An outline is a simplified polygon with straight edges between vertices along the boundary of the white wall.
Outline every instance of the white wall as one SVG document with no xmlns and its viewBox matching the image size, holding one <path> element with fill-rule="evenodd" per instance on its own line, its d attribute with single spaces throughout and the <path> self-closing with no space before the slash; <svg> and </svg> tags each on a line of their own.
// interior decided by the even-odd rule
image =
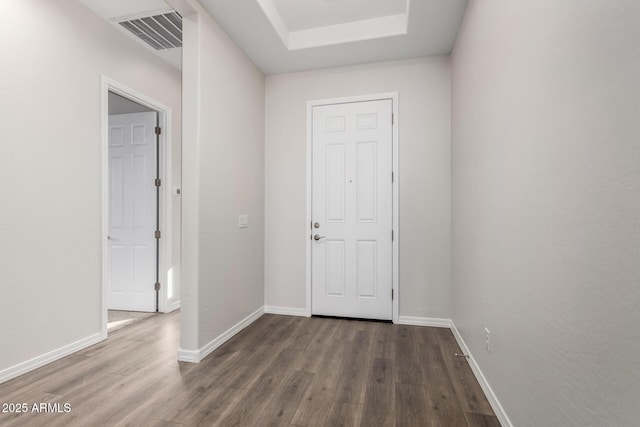
<svg viewBox="0 0 640 427">
<path fill-rule="evenodd" d="M 449 318 L 451 313 L 450 262 L 450 64 L 449 57 L 441 57 L 365 65 L 267 77 L 266 83 L 265 260 L 265 304 L 271 306 L 304 309 L 306 304 L 305 248 L 309 233 L 306 218 L 307 101 L 321 99 L 387 92 L 399 92 L 399 141 L 400 255 L 400 315 Z"/>
<path fill-rule="evenodd" d="M 197 352 L 238 322 L 264 305 L 264 77 L 198 3 L 192 6 L 201 13 L 185 17 L 183 29 L 183 68 L 185 129 L 183 151 L 185 166 L 183 181 L 183 279 L 181 351 Z M 238 229 L 239 214 L 249 214 L 249 228 Z"/>
<path fill-rule="evenodd" d="M 135 43 L 75 1 L 5 0 L 0 6 L 0 13 L 8 18 L 0 28 L 0 52 L 4 59 L 0 71 L 0 278 L 0 373 L 17 364 L 99 333 L 101 329 L 101 128 L 101 74 L 106 75 L 143 93 L 173 108 L 174 158 L 178 163 L 173 175 L 179 186 L 181 85 L 179 72 Z"/>
<path fill-rule="evenodd" d="M 515 426 L 636 426 L 640 417 L 640 89 L 640 3 L 636 1 L 534 0 L 511 2 L 500 0 L 471 0 L 453 54 L 452 98 L 453 152 L 453 242 L 454 322 Z M 484 350 L 483 326 L 491 328 L 491 354 Z"/>
</svg>

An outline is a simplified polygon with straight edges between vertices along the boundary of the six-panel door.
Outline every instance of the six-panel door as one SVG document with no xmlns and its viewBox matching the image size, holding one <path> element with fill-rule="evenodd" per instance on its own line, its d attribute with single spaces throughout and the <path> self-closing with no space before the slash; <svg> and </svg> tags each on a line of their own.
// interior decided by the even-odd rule
<svg viewBox="0 0 640 427">
<path fill-rule="evenodd" d="M 115 115 L 109 116 L 109 278 L 107 309 L 141 311 L 155 311 L 155 261 L 156 195 L 155 187 L 156 167 L 156 112 Z"/>
<path fill-rule="evenodd" d="M 391 320 L 392 316 L 392 205 L 393 201 L 392 176 L 392 100 L 379 100 L 312 107 L 312 121 L 312 222 L 319 226 L 311 228 L 312 242 L 312 314 Z"/>
</svg>

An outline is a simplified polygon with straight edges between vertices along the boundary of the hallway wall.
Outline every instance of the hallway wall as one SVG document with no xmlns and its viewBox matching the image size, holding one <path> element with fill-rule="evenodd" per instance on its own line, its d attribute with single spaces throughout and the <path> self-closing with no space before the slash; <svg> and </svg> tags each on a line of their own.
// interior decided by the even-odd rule
<svg viewBox="0 0 640 427">
<path fill-rule="evenodd" d="M 199 360 L 220 336 L 264 305 L 264 102 L 264 76 L 199 4 L 191 2 L 197 14 L 184 16 L 183 31 L 184 138 L 183 155 L 185 167 L 183 177 L 183 264 L 181 338 L 181 358 Z M 238 228 L 238 215 L 249 216 L 249 228 Z"/>
<path fill-rule="evenodd" d="M 500 0 L 471 0 L 452 56 L 453 258 L 453 320 L 514 426 L 633 426 L 640 420 L 640 250 L 640 43 L 640 4 L 636 1 L 535 0 L 512 2 Z M 490 329 L 490 353 L 485 350 L 484 327 Z"/>
</svg>

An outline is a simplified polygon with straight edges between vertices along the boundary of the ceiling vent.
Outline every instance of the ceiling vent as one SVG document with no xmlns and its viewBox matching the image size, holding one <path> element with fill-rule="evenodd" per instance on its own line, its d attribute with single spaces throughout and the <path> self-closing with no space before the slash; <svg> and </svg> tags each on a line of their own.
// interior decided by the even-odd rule
<svg viewBox="0 0 640 427">
<path fill-rule="evenodd" d="M 116 22 L 135 36 L 156 50 L 164 50 L 182 47 L 182 19 L 181 15 L 174 11 L 166 13 L 132 19 L 119 20 Z"/>
</svg>

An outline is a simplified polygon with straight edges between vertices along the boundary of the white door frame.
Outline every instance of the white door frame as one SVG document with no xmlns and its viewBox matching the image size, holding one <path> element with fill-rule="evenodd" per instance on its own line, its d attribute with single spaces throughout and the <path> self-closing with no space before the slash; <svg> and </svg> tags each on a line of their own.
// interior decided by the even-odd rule
<svg viewBox="0 0 640 427">
<path fill-rule="evenodd" d="M 160 190 L 160 228 L 162 235 L 160 240 L 159 275 L 161 286 L 159 294 L 159 312 L 169 312 L 173 308 L 168 305 L 168 290 L 172 264 L 172 232 L 171 228 L 172 220 L 172 177 L 171 138 L 172 108 L 138 91 L 107 76 L 101 75 L 101 139 L 102 215 L 101 239 L 102 255 L 102 300 L 101 304 L 102 316 L 102 338 L 107 339 L 107 291 L 109 282 L 108 255 L 108 230 L 109 200 L 108 135 L 109 131 L 108 118 L 108 93 L 112 92 L 158 112 L 158 122 L 162 130 L 158 155 L 160 156 L 160 176 L 162 183 Z"/>
<path fill-rule="evenodd" d="M 392 244 L 393 261 L 392 266 L 392 287 L 394 295 L 392 303 L 392 317 L 393 323 L 398 323 L 399 313 L 399 235 L 399 181 L 398 140 L 398 92 L 393 92 L 385 93 L 317 100 L 307 102 L 307 163 L 306 167 L 307 177 L 307 201 L 305 230 L 306 248 L 306 316 L 311 317 L 312 303 L 311 299 L 312 285 L 311 265 L 312 245 L 310 225 L 312 221 L 312 163 L 313 107 L 326 105 L 385 100 L 391 100 L 394 119 L 392 130 L 392 158 L 392 169 L 394 174 L 393 189 L 393 224 L 394 238 Z"/>
</svg>

